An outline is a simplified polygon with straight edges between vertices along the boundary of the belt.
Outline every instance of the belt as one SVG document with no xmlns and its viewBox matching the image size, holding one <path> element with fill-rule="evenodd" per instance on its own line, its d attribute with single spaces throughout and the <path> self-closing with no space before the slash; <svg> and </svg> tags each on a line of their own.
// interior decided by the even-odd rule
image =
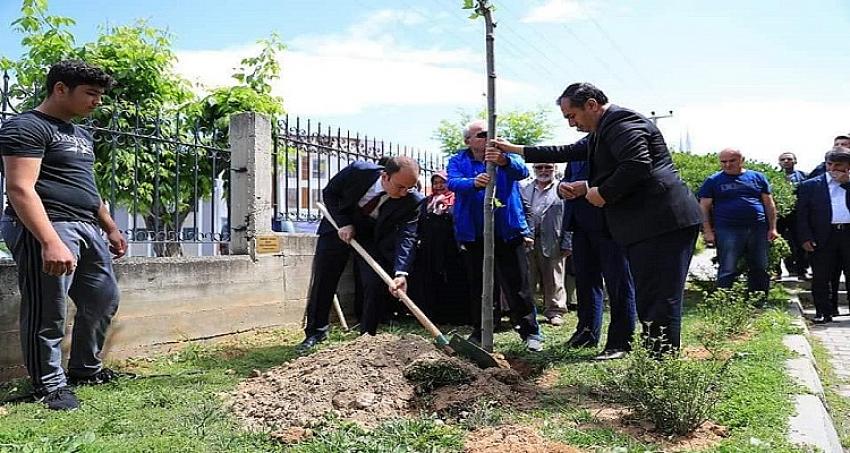
<svg viewBox="0 0 850 453">
<path fill-rule="evenodd" d="M 840 223 L 836 224 L 832 224 L 831 227 L 833 231 L 850 231 L 850 223 Z"/>
</svg>

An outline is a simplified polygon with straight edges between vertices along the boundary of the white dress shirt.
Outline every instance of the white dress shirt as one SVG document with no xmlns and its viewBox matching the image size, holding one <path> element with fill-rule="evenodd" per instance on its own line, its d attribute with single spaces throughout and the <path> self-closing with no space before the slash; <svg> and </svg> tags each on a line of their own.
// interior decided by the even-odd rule
<svg viewBox="0 0 850 453">
<path fill-rule="evenodd" d="M 850 209 L 848 209 L 846 199 L 846 189 L 842 188 L 839 182 L 833 178 L 827 173 L 828 183 L 828 188 L 830 196 L 832 208 L 832 215 L 831 224 L 850 224 Z"/>
<path fill-rule="evenodd" d="M 371 186 L 359 201 L 358 206 L 362 208 L 371 200 L 382 192 L 385 191 L 382 184 L 382 178 L 379 176 L 375 183 Z M 379 201 L 377 206 L 373 209 L 369 215 L 372 219 L 377 219 L 380 207 L 390 197 L 385 193 L 384 193 Z"/>
</svg>

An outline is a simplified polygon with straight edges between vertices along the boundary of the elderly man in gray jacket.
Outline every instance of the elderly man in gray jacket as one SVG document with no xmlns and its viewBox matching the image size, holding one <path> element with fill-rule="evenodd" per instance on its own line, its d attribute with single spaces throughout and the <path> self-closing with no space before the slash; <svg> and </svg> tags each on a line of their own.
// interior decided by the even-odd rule
<svg viewBox="0 0 850 453">
<path fill-rule="evenodd" d="M 530 252 L 530 267 L 532 288 L 541 283 L 545 304 L 544 315 L 553 326 L 564 325 L 563 317 L 567 310 L 564 283 L 564 257 L 561 250 L 561 228 L 563 213 L 563 202 L 559 197 L 557 191 L 558 182 L 554 180 L 555 165 L 550 163 L 536 163 L 534 167 L 535 180 L 520 189 L 525 205 L 530 207 L 528 222 L 534 238 L 534 245 Z"/>
</svg>

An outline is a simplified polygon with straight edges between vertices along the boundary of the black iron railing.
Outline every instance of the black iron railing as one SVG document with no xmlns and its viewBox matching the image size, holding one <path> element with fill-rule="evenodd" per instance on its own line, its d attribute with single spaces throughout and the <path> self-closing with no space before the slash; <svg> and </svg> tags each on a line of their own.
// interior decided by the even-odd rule
<svg viewBox="0 0 850 453">
<path fill-rule="evenodd" d="M 378 162 L 384 156 L 405 155 L 418 160 L 421 170 L 420 182 L 422 193 L 428 193 L 432 174 L 443 169 L 445 163 L 443 155 L 376 139 L 365 135 L 327 126 L 297 117 L 286 116 L 278 121 L 274 139 L 273 201 L 275 218 L 282 221 L 303 222 L 314 222 L 321 218 L 315 203 L 321 200 L 321 190 L 337 172 L 355 160 Z"/>
</svg>

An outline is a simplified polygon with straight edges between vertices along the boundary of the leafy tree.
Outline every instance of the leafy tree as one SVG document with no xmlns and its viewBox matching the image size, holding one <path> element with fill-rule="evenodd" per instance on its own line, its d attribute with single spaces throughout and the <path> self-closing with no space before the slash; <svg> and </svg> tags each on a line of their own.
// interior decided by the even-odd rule
<svg viewBox="0 0 850 453">
<path fill-rule="evenodd" d="M 95 112 L 86 124 L 96 129 L 96 181 L 103 196 L 114 204 L 124 206 L 144 217 L 146 227 L 160 240 L 175 240 L 186 217 L 193 212 L 198 201 L 212 197 L 215 182 L 229 167 L 229 153 L 217 150 L 228 148 L 227 126 L 231 114 L 247 111 L 256 111 L 274 115 L 283 113 L 281 99 L 271 95 L 270 81 L 279 76 L 280 68 L 274 57 L 284 48 L 276 36 L 261 42 L 266 45 L 258 56 L 245 59 L 234 77 L 235 85 L 216 89 L 200 100 L 192 91 L 190 83 L 174 71 L 175 56 L 170 35 L 141 21 L 133 24 L 104 28 L 95 41 L 76 46 L 73 36 L 67 28 L 75 23 L 73 19 L 48 15 L 46 0 L 22 0 L 21 17 L 12 24 L 23 37 L 24 55 L 17 60 L 3 58 L 0 63 L 16 75 L 11 94 L 20 101 L 24 109 L 38 104 L 44 95 L 44 80 L 48 66 L 61 59 L 78 58 L 99 66 L 112 75 L 116 82 L 103 107 Z M 178 243 L 155 245 L 157 256 L 182 254 Z"/>
<path fill-rule="evenodd" d="M 553 136 L 553 126 L 547 117 L 546 110 L 541 107 L 535 110 L 524 111 L 518 110 L 506 112 L 497 116 L 497 135 L 517 144 L 528 145 L 534 145 Z M 440 121 L 438 128 L 434 131 L 433 138 L 441 142 L 441 150 L 446 154 L 450 155 L 465 147 L 462 132 L 463 127 L 473 119 L 473 115 L 460 110 L 458 119 L 454 121 L 445 119 Z M 486 120 L 486 110 L 478 113 L 477 118 Z"/>
</svg>

